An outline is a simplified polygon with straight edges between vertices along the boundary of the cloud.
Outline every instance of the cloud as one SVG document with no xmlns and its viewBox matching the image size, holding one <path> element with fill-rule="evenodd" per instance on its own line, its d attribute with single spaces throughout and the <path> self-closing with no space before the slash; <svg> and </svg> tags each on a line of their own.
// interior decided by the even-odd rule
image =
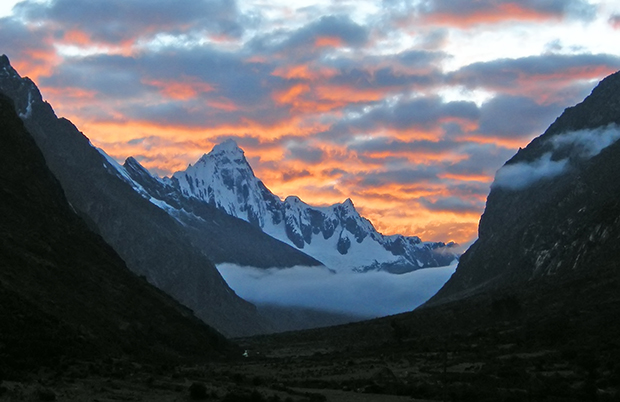
<svg viewBox="0 0 620 402">
<path fill-rule="evenodd" d="M 394 103 L 384 102 L 376 106 L 365 113 L 348 119 L 344 119 L 331 126 L 330 129 L 319 135 L 327 139 L 336 139 L 342 137 L 347 138 L 356 133 L 372 133 L 376 131 L 388 129 L 397 130 L 406 130 L 415 129 L 423 131 L 436 131 L 440 129 L 443 122 L 456 121 L 476 121 L 479 117 L 479 110 L 474 102 L 464 101 L 458 101 L 444 102 L 439 96 L 428 96 L 410 99 L 400 100 Z"/>
<path fill-rule="evenodd" d="M 422 3 L 418 10 L 425 18 L 435 22 L 464 27 L 471 25 L 509 21 L 536 21 L 569 17 L 584 20 L 591 20 L 596 14 L 596 7 L 583 0 L 550 0 L 546 1 L 528 0 L 519 1 L 509 0 L 431 0 Z"/>
<path fill-rule="evenodd" d="M 544 91 L 558 87 L 566 87 L 569 83 L 579 80 L 587 80 L 611 73 L 620 67 L 620 57 L 609 54 L 553 54 L 547 54 L 530 56 L 513 59 L 499 59 L 486 62 L 478 62 L 467 65 L 454 72 L 449 74 L 449 81 L 470 88 L 485 88 L 490 90 L 503 91 L 509 90 L 514 94 L 526 95 L 542 85 Z"/>
<path fill-rule="evenodd" d="M 22 0 L 13 17 L 0 20 L 0 39 L 18 72 L 33 78 L 58 115 L 71 119 L 93 142 L 121 161 L 130 155 L 139 156 L 148 168 L 163 176 L 184 168 L 225 137 L 238 139 L 259 178 L 278 196 L 296 194 L 314 204 L 331 204 L 351 196 L 385 233 L 403 233 L 431 239 L 465 241 L 475 235 L 478 217 L 473 211 L 486 194 L 497 169 L 530 137 L 542 131 L 562 109 L 585 98 L 597 80 L 620 68 L 620 63 L 610 24 L 617 26 L 618 16 L 599 6 L 599 18 L 583 24 L 566 21 L 580 13 L 588 20 L 594 7 L 584 0 L 509 1 L 505 0 L 341 1 L 315 2 L 306 8 L 281 2 L 209 0 L 134 0 L 127 2 L 119 0 Z M 514 55 L 515 59 L 497 59 L 498 55 Z M 580 34 L 565 35 L 567 27 Z M 500 46 L 505 38 L 511 46 Z"/>
<path fill-rule="evenodd" d="M 56 63 L 57 57 L 53 44 L 49 37 L 49 33 L 41 29 L 37 29 L 33 27 L 29 27 L 16 19 L 7 17 L 8 18 L 0 18 L 0 42 L 4 51 L 10 57 L 12 65 L 15 68 L 24 76 L 28 76 L 35 81 L 39 76 L 49 74 L 52 65 Z"/>
<path fill-rule="evenodd" d="M 530 163 L 525 162 L 521 163 L 507 164 L 502 167 L 496 174 L 495 179 L 491 188 L 500 187 L 511 190 L 520 190 L 544 179 L 550 179 L 564 173 L 569 161 L 565 159 L 556 161 L 551 159 L 552 153 L 548 152 L 538 159 Z"/>
<path fill-rule="evenodd" d="M 322 149 L 299 143 L 292 143 L 286 147 L 288 154 L 289 158 L 305 162 L 309 164 L 316 164 L 322 162 L 326 157 L 326 153 Z"/>
<path fill-rule="evenodd" d="M 563 110 L 564 106 L 559 104 L 540 104 L 528 97 L 522 96 L 515 96 L 499 94 L 481 105 L 480 110 L 480 117 L 478 130 L 476 132 L 486 136 L 497 137 L 522 138 L 528 139 L 534 135 L 543 131 L 556 117 Z"/>
<path fill-rule="evenodd" d="M 305 61 L 311 60 L 318 55 L 335 48 L 346 47 L 359 48 L 367 43 L 369 35 L 369 29 L 357 23 L 347 16 L 341 15 L 326 15 L 295 29 L 287 29 L 283 27 L 255 37 L 247 45 L 248 50 L 254 54 L 274 56 L 280 57 L 284 56 L 299 63 Z"/>
<path fill-rule="evenodd" d="M 484 177 L 492 177 L 500 166 L 514 154 L 514 150 L 491 143 L 484 143 L 480 144 L 476 143 L 455 143 L 459 145 L 455 150 L 460 159 L 454 163 L 446 164 L 444 177 L 448 178 L 456 176 L 469 179 L 469 181 L 480 181 L 485 182 Z"/>
<path fill-rule="evenodd" d="M 582 130 L 558 134 L 546 140 L 543 144 L 551 148 L 551 151 L 544 153 L 539 159 L 529 162 L 508 163 L 498 170 L 492 188 L 500 187 L 511 190 L 521 190 L 537 182 L 555 177 L 565 173 L 574 160 L 587 160 L 597 155 L 604 149 L 620 139 L 620 128 L 613 124 L 608 126 L 592 130 Z"/>
<path fill-rule="evenodd" d="M 407 274 L 396 275 L 383 272 L 351 273 L 334 273 L 321 267 L 298 267 L 282 269 L 260 269 L 249 267 L 241 267 L 231 264 L 219 264 L 218 269 L 231 288 L 241 297 L 251 302 L 261 304 L 271 304 L 300 307 L 352 314 L 370 318 L 390 315 L 412 310 L 426 301 L 448 280 L 455 270 L 456 265 L 444 267 L 418 270 Z"/>
<path fill-rule="evenodd" d="M 411 167 L 384 171 L 368 172 L 358 175 L 357 180 L 357 185 L 365 187 L 387 186 L 391 184 L 399 184 L 403 185 L 429 181 L 437 181 L 440 169 L 439 166 L 416 165 L 411 165 Z"/>
<path fill-rule="evenodd" d="M 614 124 L 611 124 L 607 126 L 591 130 L 580 130 L 553 136 L 549 140 L 553 145 L 554 149 L 561 152 L 568 152 L 572 157 L 576 156 L 584 159 L 588 159 L 598 155 L 601 151 L 617 141 L 620 137 L 620 127 Z"/>
<path fill-rule="evenodd" d="M 427 209 L 433 211 L 465 212 L 471 212 L 476 213 L 484 208 L 484 202 L 480 200 L 469 199 L 465 199 L 453 196 L 440 198 L 434 200 L 424 197 L 419 198 L 419 202 Z"/>
<path fill-rule="evenodd" d="M 282 173 L 282 180 L 285 181 L 289 181 L 301 178 L 308 177 L 312 176 L 312 175 L 308 170 L 304 169 L 302 170 L 290 170 L 283 172 Z"/>
<path fill-rule="evenodd" d="M 615 29 L 620 29 L 620 14 L 614 14 L 609 18 L 609 22 L 611 26 Z"/>
<path fill-rule="evenodd" d="M 93 41 L 114 44 L 131 41 L 144 36 L 152 36 L 166 32 L 173 34 L 204 30 L 214 35 L 240 37 L 244 30 L 239 12 L 235 1 L 223 0 L 163 0 L 159 1 L 137 0 L 128 1 L 116 0 L 94 0 L 86 2 L 78 0 L 56 0 L 43 4 L 37 1 L 27 0 L 17 4 L 14 10 L 16 14 L 32 23 L 45 24 L 55 28 L 61 26 L 64 32 L 74 31 L 81 32 Z"/>
<path fill-rule="evenodd" d="M 439 141 L 423 140 L 404 141 L 387 137 L 372 137 L 367 139 L 354 142 L 347 146 L 348 149 L 361 154 L 372 154 L 376 153 L 383 154 L 412 154 L 421 153 L 425 154 L 440 153 L 456 149 L 460 144 L 450 140 L 437 140 Z"/>
</svg>

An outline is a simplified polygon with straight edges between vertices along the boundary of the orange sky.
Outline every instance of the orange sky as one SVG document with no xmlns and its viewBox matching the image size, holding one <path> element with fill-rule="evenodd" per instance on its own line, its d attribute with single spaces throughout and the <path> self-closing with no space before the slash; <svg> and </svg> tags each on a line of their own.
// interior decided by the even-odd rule
<svg viewBox="0 0 620 402">
<path fill-rule="evenodd" d="M 26 0 L 0 20 L 0 43 L 18 72 L 33 79 L 59 116 L 67 117 L 99 147 L 121 162 L 132 155 L 155 174 L 166 175 L 183 169 L 224 139 L 233 138 L 243 149 L 257 176 L 281 199 L 293 194 L 313 205 L 334 204 L 351 197 L 358 210 L 385 234 L 419 235 L 423 240 L 469 243 L 476 238 L 477 224 L 496 170 L 521 147 L 543 131 L 566 108 L 582 100 L 602 77 L 620 69 L 620 8 L 610 1 L 567 0 L 562 2 L 472 1 L 432 0 L 425 7 L 400 5 L 379 7 L 377 1 L 308 3 L 306 7 L 292 8 L 287 3 L 275 1 L 146 2 L 56 0 L 45 3 Z"/>
</svg>

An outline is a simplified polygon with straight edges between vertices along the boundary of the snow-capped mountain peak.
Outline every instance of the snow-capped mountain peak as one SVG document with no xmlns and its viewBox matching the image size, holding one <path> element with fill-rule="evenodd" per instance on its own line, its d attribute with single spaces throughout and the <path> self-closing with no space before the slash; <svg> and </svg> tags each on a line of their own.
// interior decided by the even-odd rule
<svg viewBox="0 0 620 402">
<path fill-rule="evenodd" d="M 217 207 L 236 217 L 254 224 L 270 235 L 301 250 L 335 270 L 354 270 L 383 269 L 395 272 L 404 272 L 427 267 L 448 265 L 458 256 L 453 244 L 423 242 L 418 238 L 398 235 L 384 236 L 376 230 L 370 221 L 359 214 L 350 198 L 339 204 L 317 207 L 309 205 L 296 196 L 291 195 L 282 200 L 271 192 L 255 175 L 245 156 L 244 151 L 231 139 L 216 146 L 184 171 L 177 172 L 169 179 L 163 179 L 166 183 L 176 188 L 186 197 L 192 197 Z"/>
<path fill-rule="evenodd" d="M 185 171 L 177 172 L 165 182 L 177 188 L 187 197 L 193 197 L 224 210 L 229 214 L 261 227 L 265 224 L 264 219 L 268 214 L 265 199 L 269 194 L 265 195 L 266 187 L 255 176 L 250 165 L 245 158 L 243 150 L 239 148 L 235 140 L 228 140 L 212 148 L 211 152 L 205 154 L 194 164 L 189 166 Z"/>
<path fill-rule="evenodd" d="M 214 146 L 210 154 L 215 155 L 229 155 L 238 158 L 244 157 L 244 152 L 233 139 L 228 139 L 223 142 Z"/>
</svg>

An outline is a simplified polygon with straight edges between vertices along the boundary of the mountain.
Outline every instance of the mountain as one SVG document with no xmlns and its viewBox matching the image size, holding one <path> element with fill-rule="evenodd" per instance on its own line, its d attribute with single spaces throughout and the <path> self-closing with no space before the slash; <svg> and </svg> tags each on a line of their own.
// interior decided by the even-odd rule
<svg viewBox="0 0 620 402">
<path fill-rule="evenodd" d="M 394 273 L 403 273 L 422 268 L 448 265 L 458 257 L 455 243 L 422 242 L 420 238 L 399 235 L 385 236 L 377 232 L 370 221 L 360 216 L 350 199 L 328 207 L 316 207 L 308 205 L 295 196 L 289 196 L 283 201 L 269 190 L 255 175 L 244 154 L 233 140 L 228 140 L 212 148 L 211 152 L 202 156 L 197 162 L 186 169 L 161 180 L 166 189 L 148 193 L 151 197 L 163 200 L 162 192 L 168 195 L 176 193 L 174 199 L 186 198 L 214 206 L 230 215 L 244 220 L 268 234 L 292 246 L 337 271 L 348 270 L 361 271 L 382 270 Z M 134 179 L 147 188 L 146 182 L 134 175 Z M 129 159 L 125 166 L 133 167 L 136 162 Z M 147 181 L 151 181 L 153 177 L 147 177 Z"/>
<path fill-rule="evenodd" d="M 141 359 L 166 361 L 183 358 L 205 359 L 226 355 L 232 347 L 224 337 L 200 321 L 187 309 L 131 272 L 115 251 L 98 235 L 92 232 L 68 203 L 59 183 L 47 167 L 43 156 L 18 116 L 10 99 L 0 93 L 0 225 L 0 375 L 9 375 L 16 371 L 38 369 L 46 365 L 56 364 L 64 357 L 94 359 L 108 356 L 119 357 L 128 355 Z"/>
<path fill-rule="evenodd" d="M 85 136 L 68 120 L 56 117 L 50 105 L 42 100 L 41 94 L 35 84 L 27 78 L 22 78 L 11 66 L 6 56 L 0 56 L 0 90 L 12 99 L 19 115 L 45 157 L 47 165 L 60 182 L 70 204 L 86 222 L 112 246 L 133 272 L 144 277 L 150 282 L 193 310 L 198 317 L 228 336 L 240 336 L 270 330 L 254 306 L 240 298 L 229 288 L 213 264 L 202 251 L 194 246 L 191 236 L 183 225 L 160 207 L 142 196 L 139 188 L 127 174 L 123 174 L 115 162 L 93 147 Z"/>
<path fill-rule="evenodd" d="M 184 196 L 179 192 L 152 175 L 135 158 L 129 157 L 121 167 L 113 159 L 109 158 L 110 165 L 115 166 L 120 174 L 125 177 L 142 196 L 161 208 L 182 224 L 192 243 L 215 263 L 229 262 L 244 266 L 252 266 L 261 268 L 280 267 L 290 267 L 298 265 L 311 266 L 320 266 L 320 262 L 290 246 L 266 234 L 256 226 L 228 214 L 224 211 L 194 198 Z"/>
<path fill-rule="evenodd" d="M 497 173 L 479 224 L 479 238 L 464 254 L 454 275 L 427 304 L 434 304 L 460 299 L 474 293 L 511 291 L 546 284 L 544 289 L 571 281 L 583 281 L 584 288 L 600 289 L 599 298 L 608 292 L 601 289 L 606 281 L 617 281 L 620 250 L 620 141 L 620 71 L 604 79 L 582 103 L 567 109 L 544 133 L 514 155 Z"/>
</svg>

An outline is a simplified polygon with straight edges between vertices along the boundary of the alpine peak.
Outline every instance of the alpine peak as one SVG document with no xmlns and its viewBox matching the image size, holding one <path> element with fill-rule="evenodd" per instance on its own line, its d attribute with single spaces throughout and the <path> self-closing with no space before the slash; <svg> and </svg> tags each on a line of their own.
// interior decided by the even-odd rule
<svg viewBox="0 0 620 402">
<path fill-rule="evenodd" d="M 234 140 L 229 139 L 214 147 L 210 153 L 206 154 L 194 165 L 181 172 L 176 172 L 168 182 L 185 196 L 195 198 L 224 210 L 229 214 L 255 225 L 268 234 L 303 251 L 332 268 L 358 270 L 380 269 L 400 273 L 426 267 L 447 265 L 458 257 L 456 250 L 441 243 L 424 243 L 418 237 L 384 236 L 375 229 L 370 221 L 360 216 L 350 198 L 334 205 L 317 207 L 307 204 L 297 196 L 291 195 L 282 200 L 271 192 L 254 174 L 241 149 Z"/>
<path fill-rule="evenodd" d="M 214 146 L 210 154 L 214 155 L 225 154 L 232 155 L 238 158 L 244 156 L 244 152 L 238 145 L 235 140 L 231 139 L 227 139 L 221 143 Z"/>
</svg>

